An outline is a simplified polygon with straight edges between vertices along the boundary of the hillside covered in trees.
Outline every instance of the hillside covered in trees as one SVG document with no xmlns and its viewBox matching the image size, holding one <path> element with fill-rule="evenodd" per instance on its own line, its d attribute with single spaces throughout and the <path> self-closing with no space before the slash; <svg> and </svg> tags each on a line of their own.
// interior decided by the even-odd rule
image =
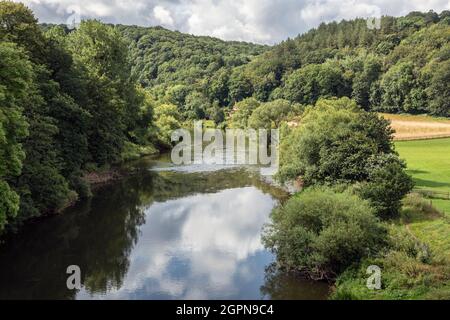
<svg viewBox="0 0 450 320">
<path fill-rule="evenodd" d="M 232 105 L 251 94 L 245 83 L 243 83 L 237 78 L 239 67 L 246 65 L 256 57 L 269 49 L 270 47 L 241 42 L 226 42 L 215 38 L 194 36 L 171 31 L 158 27 L 147 28 L 132 26 L 116 26 L 129 42 L 130 55 L 133 78 L 142 86 L 149 89 L 154 99 L 162 103 L 174 105 L 181 113 L 181 120 L 204 119 L 212 119 L 217 123 L 224 122 L 224 108 Z"/>
<path fill-rule="evenodd" d="M 270 50 L 242 69 L 240 77 L 248 79 L 252 84 L 252 94 L 261 101 L 283 98 L 303 104 L 314 104 L 320 97 L 345 96 L 352 98 L 364 109 L 374 111 L 418 113 L 428 113 L 441 116 L 450 116 L 449 91 L 450 12 L 446 11 L 439 14 L 433 12 L 425 13 L 414 12 L 401 18 L 382 17 L 380 29 L 369 29 L 365 20 L 361 19 L 323 24 L 311 31 L 292 40 L 288 40 Z"/>
<path fill-rule="evenodd" d="M 222 111 L 227 113 L 239 102 L 251 96 L 261 103 L 281 99 L 305 105 L 313 105 L 320 98 L 348 96 L 353 99 L 365 110 L 395 113 L 426 113 L 438 116 L 450 116 L 449 96 L 450 56 L 450 12 L 446 11 L 439 14 L 434 12 L 423 13 L 413 12 L 404 17 L 382 17 L 380 29 L 369 29 L 365 19 L 327 23 L 293 39 L 289 39 L 271 48 L 239 43 L 227 43 L 206 37 L 195 37 L 165 30 L 161 28 L 119 27 L 123 35 L 131 41 L 133 75 L 142 86 L 148 88 L 156 99 L 176 106 L 182 113 L 182 119 L 201 118 L 213 119 L 218 123 L 223 121 Z"/>
</svg>

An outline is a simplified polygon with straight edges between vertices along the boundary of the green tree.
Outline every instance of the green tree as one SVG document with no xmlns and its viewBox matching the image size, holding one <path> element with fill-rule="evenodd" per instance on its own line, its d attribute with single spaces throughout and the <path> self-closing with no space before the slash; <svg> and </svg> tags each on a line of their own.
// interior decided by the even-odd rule
<svg viewBox="0 0 450 320">
<path fill-rule="evenodd" d="M 370 110 L 370 93 L 372 89 L 379 77 L 381 73 L 381 63 L 375 56 L 365 57 L 365 61 L 364 63 L 363 70 L 354 77 L 352 88 L 352 97 L 358 105 L 362 106 L 366 110 Z"/>
<path fill-rule="evenodd" d="M 243 129 L 248 127 L 248 121 L 254 110 L 258 108 L 262 104 L 254 98 L 247 98 L 235 104 L 233 111 L 230 118 L 230 123 L 233 128 L 239 128 Z"/>
<path fill-rule="evenodd" d="M 135 85 L 130 80 L 130 67 L 128 63 L 126 43 L 116 29 L 96 21 L 83 21 L 77 31 L 70 34 L 67 40 L 67 46 L 70 51 L 77 66 L 84 71 L 88 101 L 86 108 L 91 116 L 88 132 L 89 152 L 92 161 L 101 165 L 116 162 L 120 160 L 127 132 L 134 126 L 139 110 L 137 102 Z"/>
<path fill-rule="evenodd" d="M 269 102 L 263 103 L 253 111 L 248 121 L 248 126 L 255 129 L 274 129 L 279 128 L 281 122 L 287 120 L 291 116 L 298 115 L 302 110 L 302 106 L 298 104 L 293 104 L 287 100 L 279 99 Z"/>
<path fill-rule="evenodd" d="M 229 102 L 228 96 L 229 94 L 228 84 L 229 78 L 229 72 L 226 68 L 222 68 L 211 76 L 211 77 L 206 83 L 207 87 L 206 90 L 211 102 L 217 101 L 220 106 L 227 106 Z"/>
<path fill-rule="evenodd" d="M 246 74 L 242 68 L 236 68 L 231 75 L 229 82 L 229 95 L 231 103 L 236 103 L 242 100 L 251 96 L 253 92 L 253 85 L 250 77 Z"/>
<path fill-rule="evenodd" d="M 6 224 L 17 215 L 19 208 L 19 195 L 15 192 L 10 183 L 10 180 L 20 175 L 25 154 L 21 143 L 28 133 L 26 120 L 22 114 L 23 108 L 27 101 L 28 91 L 32 85 L 32 70 L 31 65 L 24 53 L 12 43 L 2 42 L 0 45 L 0 158 L 0 233 L 2 232 Z"/>
<path fill-rule="evenodd" d="M 330 61 L 320 65 L 309 65 L 294 72 L 287 78 L 284 90 L 284 97 L 288 100 L 305 104 L 313 104 L 321 97 L 338 97 L 346 95 L 349 92 L 347 86 L 342 76 L 342 71 L 336 63 Z"/>
<path fill-rule="evenodd" d="M 348 192 L 337 193 L 331 189 L 322 187 L 308 189 L 293 197 L 280 207 L 274 210 L 272 214 L 272 223 L 266 228 L 263 238 L 264 244 L 276 254 L 278 261 L 286 270 L 299 271 L 315 279 L 333 279 L 348 267 L 364 258 L 376 253 L 385 246 L 386 230 L 375 216 L 369 203 Z"/>
<path fill-rule="evenodd" d="M 221 107 L 217 101 L 215 101 L 212 105 L 207 108 L 206 113 L 206 118 L 209 120 L 213 120 L 215 124 L 219 124 L 223 122 L 225 120 L 225 116 L 223 108 Z"/>
<path fill-rule="evenodd" d="M 300 178 L 307 187 L 316 184 L 362 183 L 360 195 L 373 203 L 377 214 L 381 217 L 386 218 L 396 216 L 400 207 L 400 201 L 412 188 L 412 180 L 405 172 L 405 166 L 399 159 L 393 148 L 392 141 L 392 130 L 386 120 L 373 113 L 368 113 L 359 109 L 356 103 L 347 98 L 342 98 L 338 100 L 320 100 L 314 108 L 309 108 L 302 118 L 300 126 L 292 130 L 282 142 L 280 156 L 280 169 L 278 175 L 281 180 L 292 180 Z"/>
<path fill-rule="evenodd" d="M 450 117 L 450 60 L 446 60 L 437 66 L 433 75 L 430 86 L 427 90 L 430 97 L 430 104 L 429 109 L 432 114 L 439 116 L 443 116 Z"/>
<path fill-rule="evenodd" d="M 309 107 L 302 118 L 301 125 L 293 130 L 289 136 L 281 144 L 281 165 L 279 175 L 282 180 L 289 179 L 295 179 L 300 176 L 308 186 L 317 183 L 359 181 L 366 178 L 365 164 L 370 155 L 382 153 L 393 153 L 392 144 L 392 132 L 387 121 L 378 117 L 377 115 L 363 112 L 357 106 L 355 102 L 347 98 L 330 100 L 319 100 L 315 107 Z"/>
<path fill-rule="evenodd" d="M 157 106 L 154 111 L 155 120 L 155 124 L 157 129 L 157 136 L 159 144 L 163 148 L 169 148 L 172 146 L 171 135 L 174 130 L 181 128 L 181 117 L 179 112 L 177 106 L 170 104 L 163 104 Z"/>
<path fill-rule="evenodd" d="M 184 108 L 186 101 L 186 97 L 189 93 L 189 89 L 187 86 L 183 85 L 176 85 L 169 88 L 166 93 L 166 98 L 168 103 L 176 105 L 180 110 Z"/>
<path fill-rule="evenodd" d="M 398 217 L 402 205 L 402 201 L 407 194 L 413 189 L 413 182 L 411 178 L 405 171 L 406 167 L 405 163 L 398 158 L 395 154 L 383 154 L 372 156 L 367 163 L 367 169 L 368 175 L 366 181 L 358 184 L 354 187 L 356 192 L 362 199 L 367 199 L 375 210 L 377 216 L 383 219 L 388 219 Z"/>
</svg>

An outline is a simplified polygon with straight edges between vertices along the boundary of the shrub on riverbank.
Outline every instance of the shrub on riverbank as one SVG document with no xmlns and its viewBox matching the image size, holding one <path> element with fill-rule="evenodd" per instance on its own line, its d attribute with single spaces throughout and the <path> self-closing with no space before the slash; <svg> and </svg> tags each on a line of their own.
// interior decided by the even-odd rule
<svg viewBox="0 0 450 320">
<path fill-rule="evenodd" d="M 304 114 L 300 124 L 284 137 L 281 144 L 279 177 L 280 181 L 294 180 L 300 177 L 305 186 L 310 186 L 320 184 L 358 184 L 354 189 L 361 198 L 369 200 L 377 215 L 381 218 L 389 218 L 396 217 L 401 206 L 401 200 L 412 189 L 413 185 L 411 178 L 405 172 L 405 165 L 398 157 L 393 147 L 392 138 L 392 132 L 387 121 L 375 114 L 366 112 L 357 107 L 355 102 L 347 98 L 319 100 L 314 108 L 310 107 Z"/>
<path fill-rule="evenodd" d="M 400 223 L 393 225 L 389 227 L 388 246 L 375 257 L 365 259 L 358 265 L 347 270 L 337 278 L 336 286 L 331 298 L 340 300 L 373 299 L 450 299 L 450 262 L 445 253 L 435 246 L 431 247 L 421 238 L 412 233 L 408 224 L 414 221 L 441 221 L 440 213 L 417 195 L 410 195 L 405 200 Z M 371 265 L 377 265 L 381 270 L 381 290 L 368 290 L 366 283 L 368 276 L 366 268 Z"/>
<path fill-rule="evenodd" d="M 273 223 L 266 228 L 263 240 L 266 246 L 272 250 L 277 256 L 279 264 L 285 269 L 299 271 L 314 279 L 332 279 L 348 267 L 366 257 L 373 256 L 384 246 L 386 235 L 386 230 L 375 216 L 374 212 L 369 203 L 348 192 L 338 193 L 329 188 L 321 187 L 306 190 L 290 199 L 287 203 L 272 213 Z"/>
<path fill-rule="evenodd" d="M 382 154 L 371 157 L 367 162 L 367 172 L 368 176 L 366 181 L 357 184 L 353 188 L 357 195 L 364 199 L 368 200 L 379 218 L 384 219 L 389 219 L 398 217 L 402 204 L 402 200 L 412 189 L 414 185 L 410 176 L 405 171 L 407 165 L 394 154 Z"/>
</svg>

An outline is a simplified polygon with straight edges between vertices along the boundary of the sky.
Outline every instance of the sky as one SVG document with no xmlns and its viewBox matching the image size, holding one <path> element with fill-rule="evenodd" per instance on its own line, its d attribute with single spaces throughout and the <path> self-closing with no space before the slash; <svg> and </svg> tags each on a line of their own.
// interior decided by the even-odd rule
<svg viewBox="0 0 450 320">
<path fill-rule="evenodd" d="M 411 11 L 426 11 L 433 10 L 438 13 L 444 10 L 450 10 L 450 0 L 13 0 L 17 2 L 23 2 L 33 10 L 41 22 L 58 23 L 66 23 L 80 17 L 84 19 L 95 18 L 108 23 L 117 23 L 129 25 L 152 26 L 159 25 L 169 29 L 196 35 L 206 35 L 228 40 L 246 41 L 264 44 L 274 44 L 307 31 L 323 22 L 361 17 L 374 17 L 382 15 L 402 16 Z"/>
</svg>

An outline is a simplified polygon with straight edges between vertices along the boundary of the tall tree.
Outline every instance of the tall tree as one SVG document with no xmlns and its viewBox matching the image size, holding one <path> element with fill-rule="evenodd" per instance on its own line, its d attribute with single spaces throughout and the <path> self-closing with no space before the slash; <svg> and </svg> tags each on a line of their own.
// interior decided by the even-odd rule
<svg viewBox="0 0 450 320">
<path fill-rule="evenodd" d="M 28 91 L 32 84 L 32 70 L 31 65 L 24 53 L 12 43 L 6 42 L 1 42 L 0 45 L 0 233 L 7 223 L 16 216 L 19 210 L 19 195 L 14 190 L 11 185 L 11 181 L 21 173 L 23 161 L 25 157 L 21 142 L 26 136 L 28 132 L 26 119 L 23 117 L 22 112 L 27 99 Z"/>
<path fill-rule="evenodd" d="M 130 74 L 131 70 L 127 58 L 127 48 L 126 43 L 116 29 L 96 21 L 84 21 L 77 30 L 69 35 L 67 45 L 75 61 L 77 67 L 83 70 L 85 74 L 86 89 L 88 100 L 86 107 L 91 116 L 88 133 L 90 160 L 101 165 L 119 161 L 128 129 L 132 128 L 139 112 L 134 84 L 130 81 Z"/>
</svg>

